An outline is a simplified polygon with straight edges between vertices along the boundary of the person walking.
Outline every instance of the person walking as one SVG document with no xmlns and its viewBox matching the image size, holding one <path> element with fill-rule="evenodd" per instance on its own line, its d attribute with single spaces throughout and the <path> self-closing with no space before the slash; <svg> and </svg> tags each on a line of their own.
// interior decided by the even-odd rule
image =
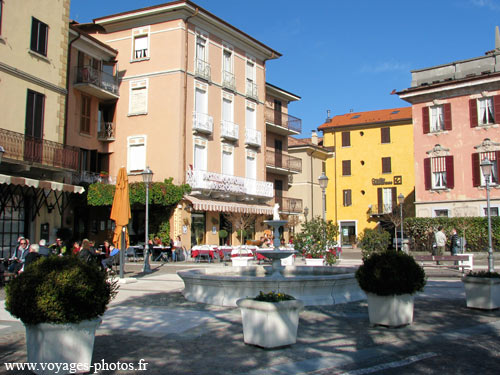
<svg viewBox="0 0 500 375">
<path fill-rule="evenodd" d="M 459 237 L 455 228 L 452 229 L 451 242 L 450 247 L 451 255 L 456 255 L 460 253 L 461 253 L 461 244 L 460 237 Z"/>
<path fill-rule="evenodd" d="M 432 255 L 442 256 L 444 253 L 447 239 L 442 226 L 438 226 L 438 230 L 435 234 L 435 239 L 436 245 L 435 254 Z M 438 260 L 436 263 L 438 266 L 440 263 Z"/>
</svg>

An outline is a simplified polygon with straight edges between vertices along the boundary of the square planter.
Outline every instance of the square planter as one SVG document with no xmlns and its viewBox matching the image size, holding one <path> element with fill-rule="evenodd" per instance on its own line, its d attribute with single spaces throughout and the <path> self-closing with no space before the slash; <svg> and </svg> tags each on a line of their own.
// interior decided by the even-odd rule
<svg viewBox="0 0 500 375">
<path fill-rule="evenodd" d="M 250 257 L 242 257 L 236 256 L 238 257 L 233 257 L 231 258 L 232 264 L 233 267 L 246 266 L 248 266 L 248 261 L 254 258 Z"/>
<path fill-rule="evenodd" d="M 305 258 L 306 264 L 308 266 L 323 266 L 325 261 L 324 258 Z"/>
<path fill-rule="evenodd" d="M 464 282 L 466 298 L 466 304 L 468 308 L 473 308 L 489 310 L 500 308 L 500 278 L 489 278 L 465 276 L 461 279 Z"/>
<path fill-rule="evenodd" d="M 302 301 L 298 300 L 293 300 L 278 302 L 267 302 L 259 301 L 249 298 L 242 298 L 235 303 L 241 309 L 244 339 L 245 344 L 254 345 L 265 348 L 272 348 L 290 345 L 296 343 L 297 334 L 299 319 L 299 314 L 304 305 Z"/>
<path fill-rule="evenodd" d="M 392 327 L 396 327 L 411 324 L 413 320 L 414 302 L 414 296 L 409 294 L 384 296 L 381 296 L 370 293 L 366 293 L 368 302 L 369 319 L 372 324 Z"/>
<path fill-rule="evenodd" d="M 31 363 L 38 363 L 37 370 L 33 371 L 38 375 L 66 374 L 73 373 L 84 373 L 89 371 L 92 360 L 93 349 L 96 329 L 101 324 L 101 319 L 95 319 L 72 324 L 61 324 L 43 323 L 35 325 L 25 325 L 26 331 L 27 361 Z M 79 368 L 72 368 L 75 364 L 79 364 Z M 61 364 L 60 369 L 53 364 Z M 41 368 L 40 364 L 44 364 L 46 368 Z M 63 371 L 65 366 L 67 371 Z"/>
</svg>

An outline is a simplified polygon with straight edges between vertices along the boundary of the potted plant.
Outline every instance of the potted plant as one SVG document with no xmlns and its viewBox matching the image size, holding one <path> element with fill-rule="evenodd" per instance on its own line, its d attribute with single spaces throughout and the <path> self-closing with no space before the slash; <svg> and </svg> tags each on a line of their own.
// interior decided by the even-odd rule
<svg viewBox="0 0 500 375">
<path fill-rule="evenodd" d="M 479 271 L 477 272 L 470 272 L 462 278 L 465 287 L 466 301 L 467 308 L 473 308 L 489 310 L 500 308 L 500 274 L 495 272 L 483 271 Z"/>
<path fill-rule="evenodd" d="M 37 366 L 36 374 L 52 374 L 59 370 L 58 375 L 76 371 L 70 367 L 75 363 L 81 364 L 76 372 L 88 372 L 91 364 L 95 332 L 108 305 L 117 292 L 117 282 L 107 279 L 106 273 L 94 265 L 84 263 L 76 257 L 63 257 L 51 256 L 42 258 L 29 266 L 16 278 L 10 282 L 6 288 L 6 308 L 14 317 L 18 318 L 24 323 L 26 330 L 27 362 L 44 364 L 53 363 L 61 363 L 62 369 Z"/>
<path fill-rule="evenodd" d="M 224 245 L 226 244 L 226 239 L 228 236 L 228 231 L 224 229 L 220 229 L 222 230 L 219 230 L 219 238 L 223 241 L 221 241 L 223 246 Z"/>
<path fill-rule="evenodd" d="M 372 324 L 396 327 L 409 324 L 413 321 L 414 293 L 423 290 L 426 283 L 425 273 L 422 267 L 410 256 L 402 252 L 388 251 L 380 253 L 375 253 L 368 257 L 363 259 L 363 263 L 357 270 L 355 275 L 361 289 L 366 293 L 368 301 L 369 319 Z"/>
<path fill-rule="evenodd" d="M 336 262 L 337 254 L 334 250 L 337 245 L 336 239 L 338 235 L 338 226 L 334 225 L 331 221 L 325 221 L 319 216 L 303 224 L 302 232 L 295 235 L 293 243 L 295 250 L 299 251 L 304 257 L 307 265 L 318 265 L 320 266 L 325 264 L 332 265 Z"/>
<path fill-rule="evenodd" d="M 236 301 L 237 306 L 241 309 L 243 327 L 244 341 L 247 344 L 259 346 L 265 348 L 272 348 L 290 345 L 296 343 L 299 318 L 299 314 L 304 306 L 303 302 L 291 296 L 284 293 L 275 292 L 263 293 L 262 290 L 256 298 L 244 298 Z"/>
</svg>

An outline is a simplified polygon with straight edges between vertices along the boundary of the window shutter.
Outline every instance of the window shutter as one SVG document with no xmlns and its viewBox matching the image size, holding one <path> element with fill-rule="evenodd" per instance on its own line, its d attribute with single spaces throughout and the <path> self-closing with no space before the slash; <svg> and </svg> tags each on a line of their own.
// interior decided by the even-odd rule
<svg viewBox="0 0 500 375">
<path fill-rule="evenodd" d="M 493 97 L 494 109 L 494 113 L 495 119 L 494 123 L 496 123 L 496 124 L 500 123 L 500 95 L 497 95 Z"/>
<path fill-rule="evenodd" d="M 352 191 L 350 190 L 348 190 L 347 196 L 348 206 L 351 206 L 352 204 Z"/>
<path fill-rule="evenodd" d="M 351 145 L 350 142 L 350 132 L 342 132 L 342 147 L 347 147 Z"/>
<path fill-rule="evenodd" d="M 478 126 L 478 122 L 477 105 L 477 100 L 475 99 L 470 99 L 469 102 L 469 107 L 470 123 L 470 127 L 473 128 Z"/>
<path fill-rule="evenodd" d="M 342 173 L 344 176 L 348 176 L 351 175 L 351 165 L 350 160 L 346 160 L 342 161 Z"/>
<path fill-rule="evenodd" d="M 424 134 L 426 134 L 430 133 L 430 129 L 429 112 L 429 107 L 423 107 L 422 110 L 423 131 Z"/>
<path fill-rule="evenodd" d="M 452 130 L 451 108 L 451 103 L 447 103 L 443 105 L 444 125 L 444 130 Z"/>
<path fill-rule="evenodd" d="M 391 173 L 392 170 L 391 165 L 391 158 L 389 157 L 383 157 L 382 160 L 382 173 Z"/>
<path fill-rule="evenodd" d="M 446 182 L 447 188 L 452 189 L 454 188 L 454 173 L 453 156 L 451 155 L 445 157 L 446 173 Z"/>
<path fill-rule="evenodd" d="M 474 153 L 470 156 L 472 156 L 472 176 L 473 186 L 476 187 L 480 186 L 481 184 L 480 163 L 480 154 L 478 153 Z"/>
<path fill-rule="evenodd" d="M 431 158 L 425 158 L 424 161 L 424 180 L 425 190 L 429 190 L 432 188 L 431 175 Z"/>
<path fill-rule="evenodd" d="M 377 213 L 383 213 L 383 190 L 382 188 L 378 188 L 377 191 L 377 201 L 378 209 Z"/>
<path fill-rule="evenodd" d="M 390 128 L 386 127 L 388 128 L 381 128 L 381 143 L 390 143 Z"/>
<path fill-rule="evenodd" d="M 397 206 L 397 189 L 396 187 L 392 187 L 391 189 L 392 197 L 392 211 L 394 212 L 396 210 Z"/>
<path fill-rule="evenodd" d="M 498 176 L 499 176 L 498 172 L 500 171 L 500 165 L 499 167 L 500 161 L 500 151 L 496 151 L 495 153 L 496 159 L 496 166 L 497 172 L 496 170 L 497 174 L 496 172 L 497 179 L 498 181 Z"/>
</svg>

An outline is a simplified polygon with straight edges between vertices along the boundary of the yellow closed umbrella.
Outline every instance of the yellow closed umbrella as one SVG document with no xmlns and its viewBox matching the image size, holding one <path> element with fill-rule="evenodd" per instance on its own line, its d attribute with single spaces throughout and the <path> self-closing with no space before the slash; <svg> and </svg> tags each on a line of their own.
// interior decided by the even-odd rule
<svg viewBox="0 0 500 375">
<path fill-rule="evenodd" d="M 118 172 L 116 183 L 116 188 L 113 200 L 113 203 L 111 211 L 110 219 L 115 221 L 115 227 L 113 241 L 114 246 L 120 249 L 124 248 L 126 249 L 129 245 L 129 239 L 128 232 L 126 227 L 131 217 L 129 189 L 127 173 L 125 167 L 121 167 Z M 126 242 L 124 247 L 121 246 L 121 235 L 123 226 L 125 228 Z"/>
</svg>

